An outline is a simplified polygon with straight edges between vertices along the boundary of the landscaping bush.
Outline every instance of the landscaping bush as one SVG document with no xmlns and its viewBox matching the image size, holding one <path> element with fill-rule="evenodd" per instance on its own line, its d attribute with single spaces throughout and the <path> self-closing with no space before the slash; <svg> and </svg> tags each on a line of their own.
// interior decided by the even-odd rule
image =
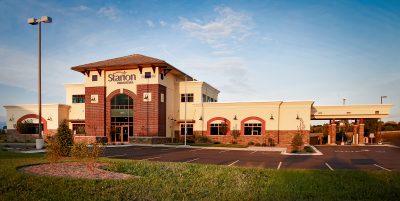
<svg viewBox="0 0 400 201">
<path fill-rule="evenodd" d="M 196 137 L 196 143 L 212 143 L 212 140 L 206 136 L 200 136 Z"/>
<path fill-rule="evenodd" d="M 315 153 L 314 149 L 313 149 L 309 146 L 305 146 L 304 148 L 305 152 L 310 153 Z"/>
<path fill-rule="evenodd" d="M 262 145 L 260 146 L 266 147 L 268 145 L 266 143 L 262 143 Z"/>
<path fill-rule="evenodd" d="M 256 144 L 255 142 L 255 146 L 261 146 L 261 144 L 257 142 Z"/>
<path fill-rule="evenodd" d="M 46 150 L 47 148 L 47 153 L 46 155 L 47 159 L 50 163 L 54 163 L 61 159 L 63 155 L 61 151 L 61 146 L 58 141 L 54 138 L 50 138 L 50 136 L 47 140 L 47 145 Z"/>
<path fill-rule="evenodd" d="M 213 144 L 222 144 L 218 141 L 214 141 Z"/>
<path fill-rule="evenodd" d="M 55 138 L 60 147 L 62 156 L 67 157 L 65 156 L 69 156 L 71 148 L 71 147 L 73 144 L 73 140 L 72 133 L 67 124 L 65 120 L 60 124 L 60 125 L 58 129 L 57 128 L 57 133 L 55 136 Z"/>
<path fill-rule="evenodd" d="M 252 145 L 256 144 L 252 141 L 248 142 L 248 145 Z"/>
<path fill-rule="evenodd" d="M 273 139 L 272 138 L 268 138 L 268 142 L 269 146 L 275 146 L 275 143 Z"/>
<path fill-rule="evenodd" d="M 86 159 L 89 155 L 89 151 L 86 143 L 74 143 L 74 144 L 71 149 L 71 157 L 72 157 L 78 160 L 82 160 Z"/>
<path fill-rule="evenodd" d="M 294 134 L 294 137 L 293 137 L 291 145 L 294 150 L 300 150 L 302 149 L 304 144 L 302 138 L 302 137 L 298 132 L 295 136 Z"/>
</svg>

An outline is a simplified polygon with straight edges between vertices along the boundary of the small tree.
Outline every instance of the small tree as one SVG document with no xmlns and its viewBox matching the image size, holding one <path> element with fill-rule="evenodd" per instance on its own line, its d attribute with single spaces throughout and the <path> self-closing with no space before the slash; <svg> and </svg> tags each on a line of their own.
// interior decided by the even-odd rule
<svg viewBox="0 0 400 201">
<path fill-rule="evenodd" d="M 67 124 L 65 120 L 60 124 L 60 125 L 58 129 L 57 128 L 57 133 L 55 137 L 58 144 L 59 144 L 61 153 L 62 153 L 62 156 L 69 156 L 71 148 L 71 147 L 73 144 L 73 138 L 72 133 Z"/>
<path fill-rule="evenodd" d="M 298 130 L 294 137 L 293 137 L 291 145 L 293 149 L 293 151 L 300 151 L 302 150 L 304 145 L 303 138 L 304 129 L 305 127 L 303 119 L 300 118 L 300 124 L 298 128 Z"/>
</svg>

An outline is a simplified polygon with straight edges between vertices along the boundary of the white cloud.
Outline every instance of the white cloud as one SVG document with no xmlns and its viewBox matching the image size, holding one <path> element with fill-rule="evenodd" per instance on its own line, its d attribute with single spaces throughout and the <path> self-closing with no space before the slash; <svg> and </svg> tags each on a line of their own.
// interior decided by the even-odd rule
<svg viewBox="0 0 400 201">
<path fill-rule="evenodd" d="M 81 11 L 86 11 L 90 9 L 90 8 L 84 5 L 79 5 L 76 9 L 76 10 Z"/>
<path fill-rule="evenodd" d="M 149 20 L 146 20 L 146 23 L 148 27 L 154 27 L 155 26 L 153 22 L 154 21 Z"/>
<path fill-rule="evenodd" d="M 162 20 L 160 20 L 159 23 L 162 27 L 165 27 L 167 24 L 168 23 Z"/>
<path fill-rule="evenodd" d="M 238 42 L 251 35 L 251 30 L 253 26 L 253 22 L 251 16 L 243 12 L 234 11 L 234 10 L 228 7 L 217 7 L 213 10 L 219 14 L 215 19 L 208 22 L 204 22 L 197 20 L 192 21 L 185 18 L 181 18 L 179 24 L 181 29 L 188 32 L 192 36 L 204 42 L 209 44 L 215 48 L 224 48 L 228 42 Z"/>
<path fill-rule="evenodd" d="M 107 7 L 103 7 L 99 9 L 97 13 L 106 17 L 112 20 L 116 21 L 120 20 L 119 14 L 119 10 L 113 7 L 109 6 Z"/>
</svg>

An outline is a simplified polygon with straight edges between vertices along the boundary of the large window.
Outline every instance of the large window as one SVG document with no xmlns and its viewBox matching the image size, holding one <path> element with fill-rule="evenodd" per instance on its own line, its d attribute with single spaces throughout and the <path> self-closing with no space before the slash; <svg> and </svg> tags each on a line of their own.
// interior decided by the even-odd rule
<svg viewBox="0 0 400 201">
<path fill-rule="evenodd" d="M 244 126 L 244 135 L 261 135 L 262 128 L 262 124 L 260 123 L 245 123 Z"/>
<path fill-rule="evenodd" d="M 226 134 L 228 130 L 228 126 L 227 124 L 222 122 L 223 123 L 219 123 L 211 124 L 210 127 L 210 135 L 226 135 Z"/>
<path fill-rule="evenodd" d="M 85 95 L 72 95 L 72 103 L 85 103 Z"/>
<path fill-rule="evenodd" d="M 121 94 L 114 96 L 111 100 L 111 105 L 110 103 L 111 111 L 111 135 L 112 141 L 120 142 L 121 141 L 125 142 L 129 140 L 127 136 L 133 136 L 133 99 L 127 95 L 125 94 Z"/>
<path fill-rule="evenodd" d="M 39 124 L 37 123 L 33 123 L 33 121 L 31 120 L 25 120 L 21 122 L 18 122 L 17 125 L 17 130 L 19 133 L 20 134 L 39 134 Z M 41 129 L 42 131 L 44 130 L 43 126 L 43 122 L 41 125 Z"/>
<path fill-rule="evenodd" d="M 85 134 L 85 124 L 79 123 L 76 123 L 72 124 L 73 135 L 74 134 Z"/>
<path fill-rule="evenodd" d="M 193 93 L 188 93 L 190 94 L 186 94 L 187 100 L 187 102 L 193 102 L 194 101 L 194 97 Z M 181 94 L 181 102 L 186 102 L 185 99 L 185 94 Z"/>
<path fill-rule="evenodd" d="M 193 124 L 186 124 L 188 126 L 186 127 L 187 131 L 187 135 L 193 135 Z M 185 133 L 185 124 L 183 124 L 181 124 L 181 135 L 184 135 Z"/>
</svg>

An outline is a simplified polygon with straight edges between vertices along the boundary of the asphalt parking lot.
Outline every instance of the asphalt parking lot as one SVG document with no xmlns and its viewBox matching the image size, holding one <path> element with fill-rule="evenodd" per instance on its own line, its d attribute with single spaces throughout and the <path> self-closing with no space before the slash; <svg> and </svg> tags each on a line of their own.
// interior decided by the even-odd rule
<svg viewBox="0 0 400 201">
<path fill-rule="evenodd" d="M 400 148 L 381 146 L 317 146 L 317 149 L 321 151 L 324 155 L 283 155 L 279 152 L 228 150 L 222 150 L 195 148 L 160 147 L 140 146 L 130 146 L 128 147 L 119 147 L 107 148 L 104 153 L 104 157 L 124 159 L 143 160 L 166 162 L 181 162 L 190 163 L 211 164 L 231 166 L 253 167 L 275 169 L 309 169 L 328 170 L 332 171 L 339 170 L 356 170 L 379 171 L 391 171 L 400 170 Z"/>
</svg>

